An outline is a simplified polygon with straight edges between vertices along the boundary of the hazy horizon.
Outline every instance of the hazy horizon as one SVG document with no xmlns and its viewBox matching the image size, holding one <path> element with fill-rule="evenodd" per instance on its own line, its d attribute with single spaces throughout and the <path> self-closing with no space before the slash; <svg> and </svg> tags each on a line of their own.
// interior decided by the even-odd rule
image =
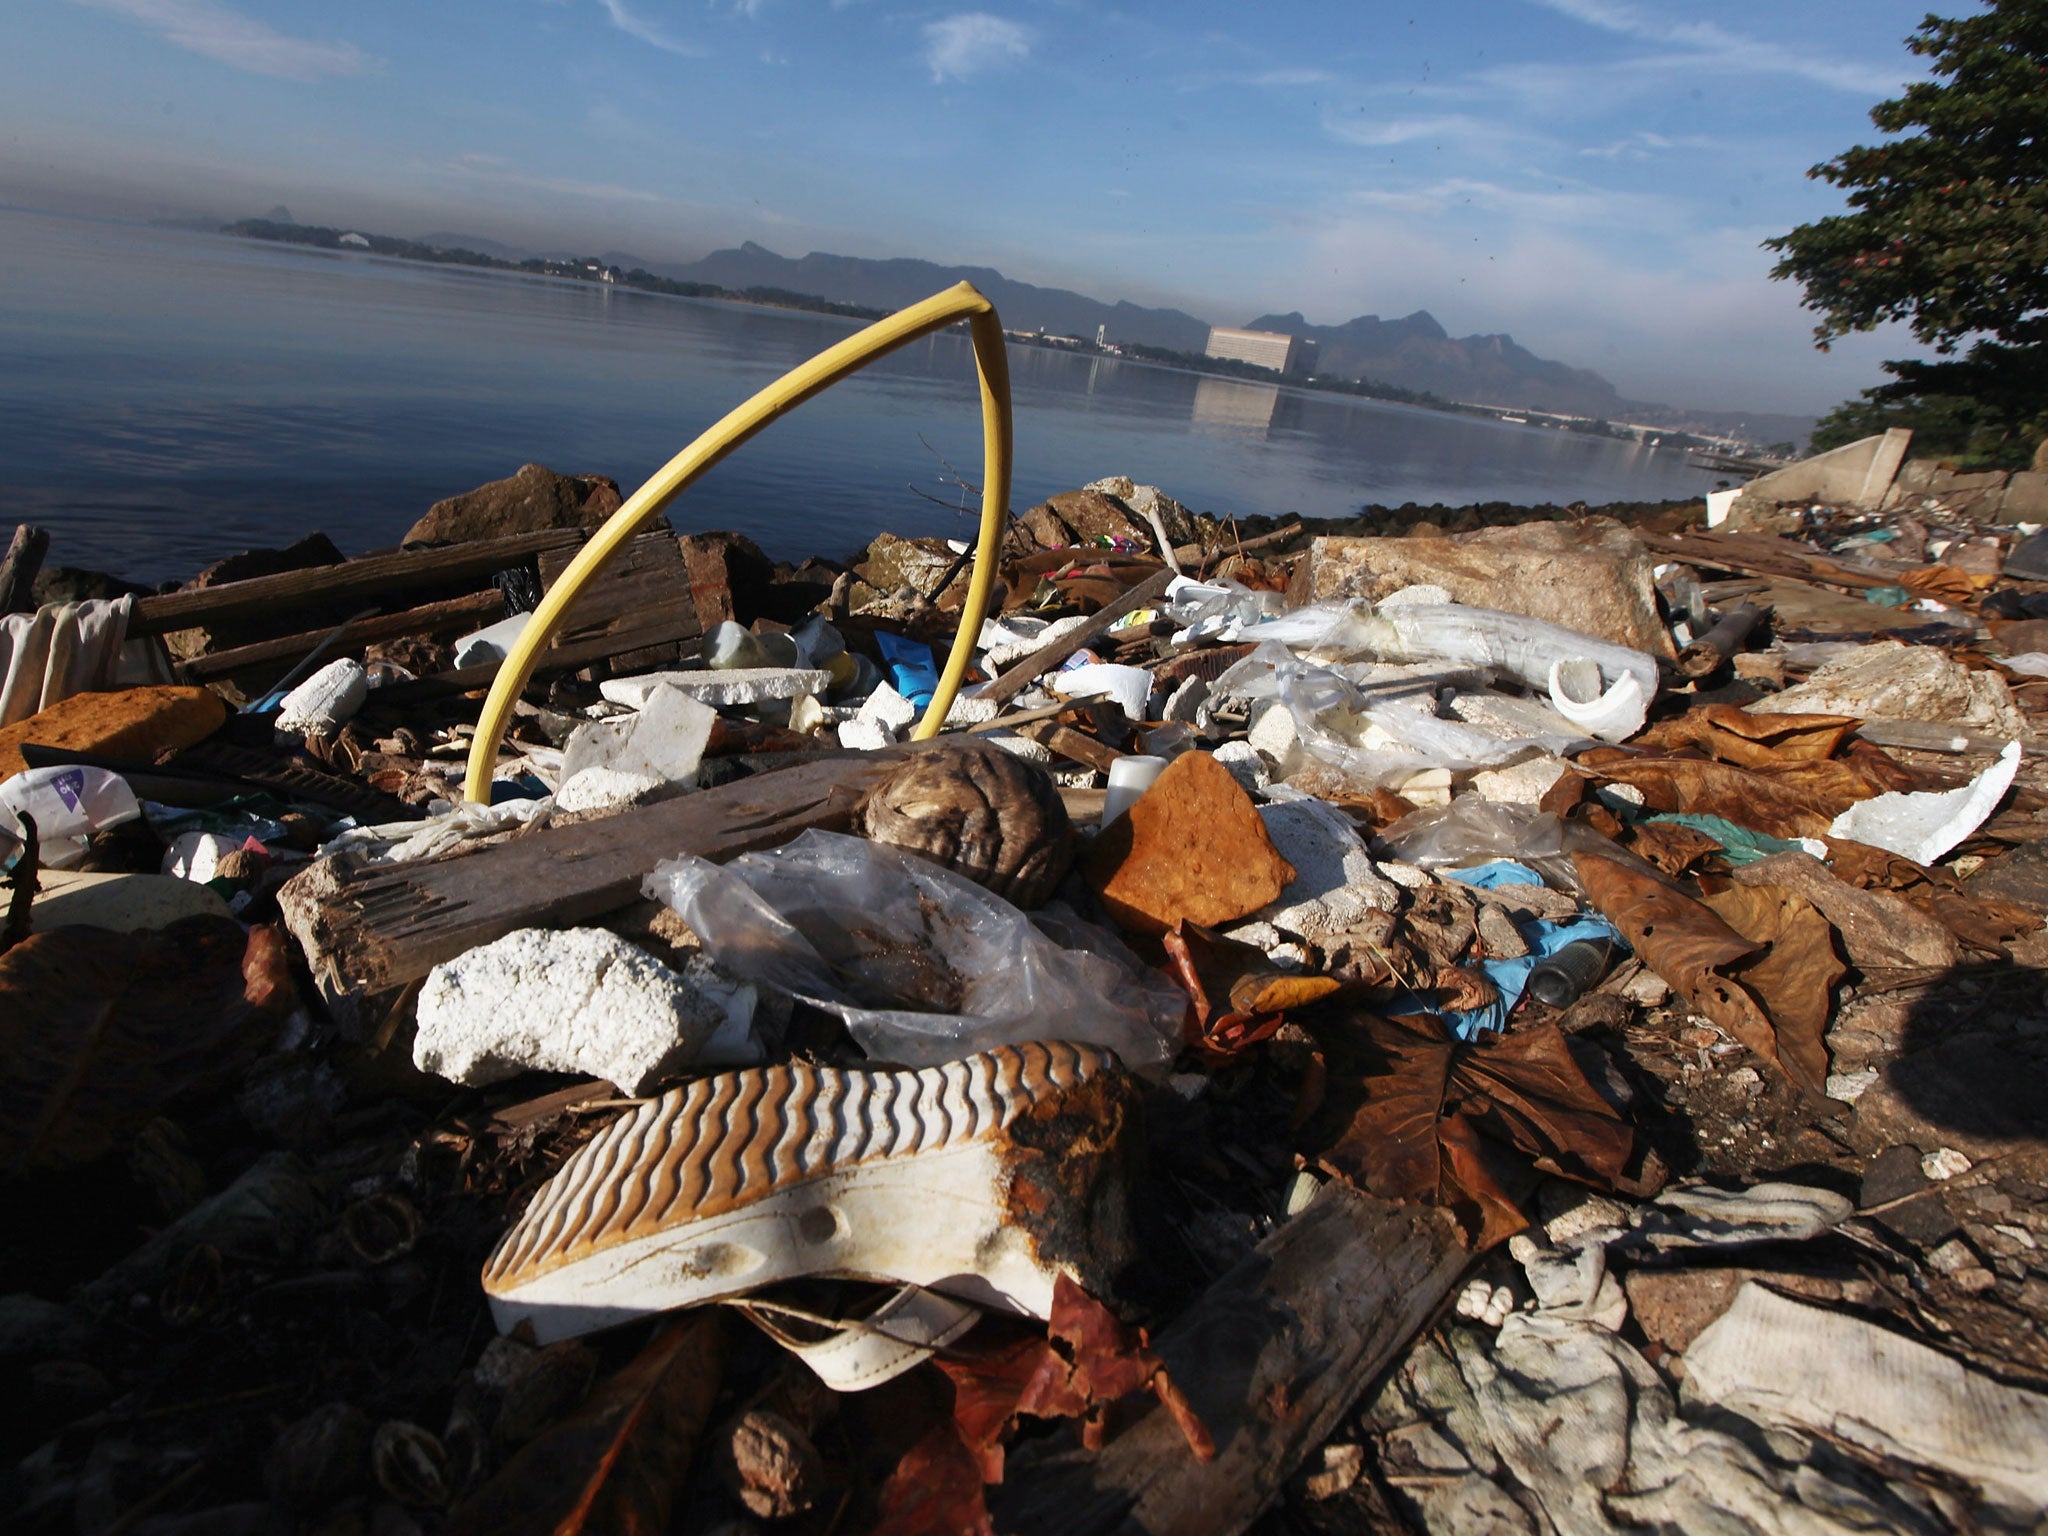
<svg viewBox="0 0 2048 1536">
<path fill-rule="evenodd" d="M 245 218 L 283 203 L 298 220 L 403 235 L 462 233 L 534 250 L 625 251 L 666 264 L 752 240 L 793 258 L 814 251 L 994 267 L 1020 281 L 1186 311 L 1223 325 L 1296 309 L 1317 325 L 1428 309 L 1453 335 L 1506 332 L 1536 354 L 1601 373 L 1627 397 L 1701 410 L 1817 415 L 1880 379 L 1878 361 L 1916 351 L 1902 332 L 1852 338 L 1818 354 L 1795 286 L 1770 282 L 1762 239 L 1842 206 L 1807 167 L 1875 134 L 1866 111 L 1914 73 L 1902 43 L 1924 6 L 1868 0 L 1846 28 L 1836 6 L 1731 0 L 1707 23 L 1671 0 L 1449 0 L 1427 10 L 1306 3 L 1258 18 L 1224 5 L 1179 5 L 1169 19 L 1069 2 L 887 11 L 853 0 L 526 0 L 428 9 L 366 0 L 342 14 L 296 0 L 0 0 L 14 46 L 0 62 L 0 201 L 97 216 Z"/>
</svg>

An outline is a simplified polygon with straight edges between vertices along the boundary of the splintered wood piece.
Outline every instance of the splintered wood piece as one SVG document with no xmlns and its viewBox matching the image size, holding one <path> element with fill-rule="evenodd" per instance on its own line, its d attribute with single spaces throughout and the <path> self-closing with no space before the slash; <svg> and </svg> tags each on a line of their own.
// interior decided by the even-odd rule
<svg viewBox="0 0 2048 1536">
<path fill-rule="evenodd" d="M 1176 574 L 1164 568 L 1103 607 L 1089 622 L 1073 633 L 1039 649 L 1019 661 L 982 689 L 979 697 L 1003 704 L 1039 677 L 1061 664 L 1067 657 L 1102 637 L 1118 619 L 1162 597 Z"/>
<path fill-rule="evenodd" d="M 344 625 L 337 636 L 331 629 L 316 630 L 203 654 L 181 664 L 179 670 L 187 681 L 201 682 L 255 668 L 275 669 L 279 663 L 297 662 L 334 635 L 333 644 L 342 655 L 367 644 L 410 636 L 480 628 L 504 617 L 504 595 L 494 589 L 356 621 Z"/>
<path fill-rule="evenodd" d="M 685 852 L 720 861 L 749 850 L 780 845 L 810 827 L 848 829 L 860 794 L 901 756 L 897 753 L 835 756 L 730 783 L 639 809 L 418 861 L 356 868 L 345 856 L 320 861 L 279 892 L 288 925 L 304 947 L 327 995 L 379 994 L 424 976 L 435 965 L 525 926 L 571 926 L 637 901 L 642 879 L 662 860 Z"/>
<path fill-rule="evenodd" d="M 619 647 L 613 654 L 697 638 L 703 630 L 692 593 L 691 573 L 676 537 L 665 529 L 640 534 L 584 588 L 570 608 L 552 643 L 556 648 L 575 647 L 608 639 Z M 564 548 L 542 553 L 539 564 L 543 586 L 551 591 L 578 551 Z"/>
<path fill-rule="evenodd" d="M 1272 1502 L 1295 1467 L 1330 1435 L 1352 1404 L 1430 1321 L 1455 1286 L 1471 1258 L 1444 1212 L 1383 1202 L 1342 1185 L 1333 1185 L 1203 1293 L 1152 1345 L 1218 1448 L 1213 1461 L 1195 1461 L 1171 1412 L 1156 1406 L 1095 1452 L 1071 1429 L 1009 1448 L 1003 1484 L 987 1489 L 996 1529 L 1023 1536 L 1220 1536 L 1244 1530 Z"/>
<path fill-rule="evenodd" d="M 127 631 L 131 638 L 198 626 L 274 616 L 300 605 L 361 596 L 386 601 L 394 590 L 487 577 L 545 551 L 581 544 L 584 535 L 575 529 L 549 529 L 439 547 L 360 557 L 337 564 L 293 571 L 138 599 Z"/>
</svg>

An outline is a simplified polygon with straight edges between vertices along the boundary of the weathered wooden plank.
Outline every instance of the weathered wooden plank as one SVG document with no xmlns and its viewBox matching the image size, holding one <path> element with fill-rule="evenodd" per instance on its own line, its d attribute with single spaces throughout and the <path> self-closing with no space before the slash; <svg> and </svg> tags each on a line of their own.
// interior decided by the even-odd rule
<svg viewBox="0 0 2048 1536">
<path fill-rule="evenodd" d="M 1223 1536 L 1246 1529 L 1271 1502 L 1295 1467 L 1333 1432 L 1343 1415 L 1436 1314 L 1472 1258 L 1448 1217 L 1438 1210 L 1388 1204 L 1342 1185 L 1333 1185 L 1209 1289 L 1155 1341 L 1154 1346 L 1214 1438 L 1218 1455 L 1206 1464 L 1195 1460 L 1168 1412 L 1156 1407 L 1093 1454 L 1069 1433 L 1023 1444 L 1010 1452 L 1004 1482 L 988 1491 L 995 1527 L 1012 1536 Z"/>
<path fill-rule="evenodd" d="M 648 636 L 633 646 L 622 646 L 614 654 L 651 645 L 692 639 L 703 632 L 692 594 L 691 575 L 675 535 L 665 529 L 638 535 L 578 596 L 557 633 L 554 645 L 563 648 L 603 637 Z M 543 585 L 551 591 L 575 555 L 573 549 L 546 552 L 538 559 Z"/>
<path fill-rule="evenodd" d="M 593 822 L 572 824 L 427 860 L 358 867 L 343 857 L 322 861 L 279 893 L 288 920 L 330 996 L 351 991 L 381 994 L 425 975 L 434 965 L 524 926 L 573 926 L 638 900 L 641 880 L 661 860 L 686 852 L 717 860 L 787 841 L 811 826 L 843 830 L 866 783 L 899 758 L 899 752 L 839 755 L 730 783 Z"/>
<path fill-rule="evenodd" d="M 1130 589 L 1120 598 L 1104 607 L 1084 627 L 1056 642 L 1032 652 L 982 689 L 980 697 L 1004 703 L 1038 678 L 1107 632 L 1117 620 L 1162 597 L 1175 574 L 1164 569 Z"/>
<path fill-rule="evenodd" d="M 575 529 L 549 529 L 434 548 L 406 550 L 322 566 L 139 599 L 128 630 L 131 636 L 155 634 L 185 628 L 289 612 L 292 605 L 364 596 L 385 597 L 396 589 L 485 577 L 546 551 L 579 545 L 586 535 Z"/>
<path fill-rule="evenodd" d="M 348 623 L 331 645 L 337 655 L 374 642 L 415 635 L 483 627 L 504 616 L 504 595 L 494 589 Z M 203 654 L 179 665 L 185 680 L 199 682 L 286 662 L 296 662 L 328 639 L 332 630 L 315 630 Z"/>
</svg>

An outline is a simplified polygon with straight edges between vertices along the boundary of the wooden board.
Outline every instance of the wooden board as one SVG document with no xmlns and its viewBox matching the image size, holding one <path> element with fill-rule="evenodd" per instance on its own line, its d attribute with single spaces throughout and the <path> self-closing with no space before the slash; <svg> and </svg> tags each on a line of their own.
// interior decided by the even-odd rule
<svg viewBox="0 0 2048 1536">
<path fill-rule="evenodd" d="M 1011 1536 L 1226 1536 L 1252 1525 L 1304 1457 L 1328 1438 L 1346 1412 L 1435 1316 L 1473 1258 L 1442 1211 L 1391 1205 L 1342 1185 L 1334 1185 L 1205 1291 L 1153 1344 L 1217 1444 L 1215 1460 L 1198 1463 L 1168 1413 L 1156 1406 L 1093 1454 L 1069 1431 L 1012 1448 L 1002 1484 L 987 1490 L 995 1527 Z"/>
<path fill-rule="evenodd" d="M 703 633 L 692 594 L 691 574 L 674 533 L 661 529 L 636 536 L 580 593 L 552 642 L 555 648 L 583 647 L 602 638 L 616 643 L 615 655 L 695 639 Z M 543 587 L 551 591 L 578 551 L 566 548 L 543 553 L 538 560 Z"/>
<path fill-rule="evenodd" d="M 495 589 L 348 623 L 330 648 L 330 656 L 345 656 L 370 643 L 409 636 L 479 629 L 504 617 L 504 595 Z M 198 683 L 261 668 L 273 674 L 304 657 L 328 638 L 332 630 L 315 630 L 203 654 L 177 666 L 184 681 Z"/>
<path fill-rule="evenodd" d="M 279 893 L 288 924 L 311 960 L 325 993 L 384 993 L 424 976 L 433 966 L 522 927 L 564 927 L 586 922 L 640 899 L 640 881 L 662 860 L 685 852 L 716 860 L 788 841 L 810 826 L 844 830 L 867 783 L 903 755 L 900 750 L 873 754 L 844 754 L 730 783 L 603 819 L 558 827 L 425 860 L 357 868 L 344 856 L 322 861 Z"/>
<path fill-rule="evenodd" d="M 484 578 L 547 551 L 575 547 L 585 539 L 582 530 L 550 529 L 427 549 L 404 550 L 322 566 L 138 599 L 128 632 L 131 637 L 151 635 L 195 626 L 290 614 L 295 606 L 358 597 L 384 599 L 398 589 Z"/>
</svg>

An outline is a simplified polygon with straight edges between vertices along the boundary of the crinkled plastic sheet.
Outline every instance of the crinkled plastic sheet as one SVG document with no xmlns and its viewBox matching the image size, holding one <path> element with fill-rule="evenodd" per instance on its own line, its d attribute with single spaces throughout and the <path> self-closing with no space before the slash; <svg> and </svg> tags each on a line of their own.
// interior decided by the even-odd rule
<svg viewBox="0 0 2048 1536">
<path fill-rule="evenodd" d="M 920 1066 L 940 1063 L 998 1045 L 1053 1038 L 1107 1046 L 1134 1070 L 1161 1076 L 1179 1048 L 1187 1002 L 1179 990 L 1142 968 L 1116 938 L 1077 919 L 1033 918 L 962 876 L 889 846 L 813 829 L 778 850 L 746 854 L 721 866 L 688 854 L 659 864 L 642 885 L 644 893 L 677 911 L 721 971 L 788 994 L 839 1015 L 860 1047 L 872 1058 Z"/>
</svg>

